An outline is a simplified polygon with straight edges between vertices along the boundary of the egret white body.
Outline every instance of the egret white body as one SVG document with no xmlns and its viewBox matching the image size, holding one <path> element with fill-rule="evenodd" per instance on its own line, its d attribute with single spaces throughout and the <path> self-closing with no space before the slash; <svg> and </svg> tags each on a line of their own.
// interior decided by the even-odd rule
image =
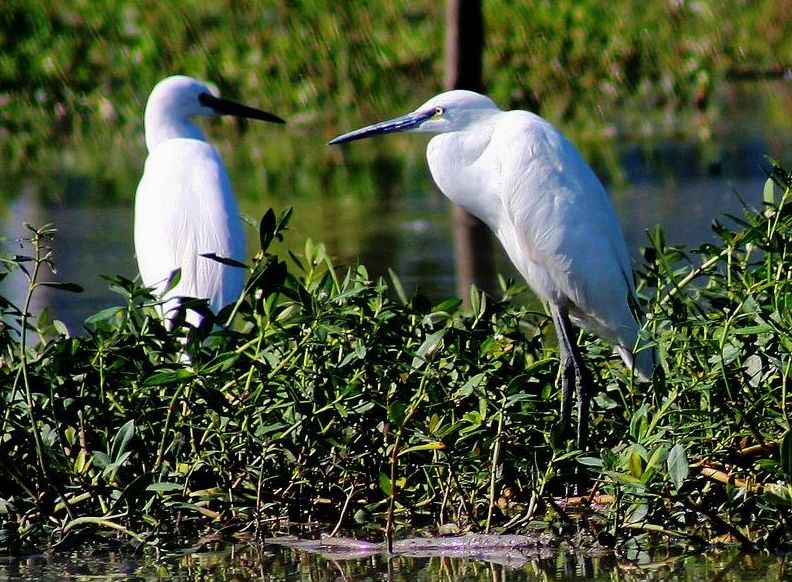
<svg viewBox="0 0 792 582">
<path fill-rule="evenodd" d="M 271 114 L 217 97 L 205 84 L 186 76 L 171 76 L 160 81 L 151 92 L 145 110 L 145 135 L 148 154 L 143 175 L 137 189 L 135 204 L 134 237 L 135 249 L 142 281 L 165 300 L 161 311 L 167 316 L 176 305 L 176 297 L 206 298 L 214 312 L 237 300 L 243 289 L 246 270 L 202 256 L 209 254 L 242 262 L 246 259 L 243 227 L 236 198 L 222 158 L 190 118 L 194 116 L 231 115 L 282 123 L 281 119 Z M 168 281 L 176 269 L 182 270 L 178 283 L 166 291 Z M 187 317 L 196 326 L 202 318 L 190 310 Z"/>
<path fill-rule="evenodd" d="M 549 305 L 561 346 L 563 398 L 561 419 L 569 426 L 572 381 L 579 386 L 578 444 L 585 448 L 590 380 L 574 340 L 570 320 L 612 343 L 627 365 L 642 378 L 652 375 L 652 351 L 643 349 L 633 358 L 640 327 L 630 308 L 629 300 L 634 294 L 632 268 L 622 231 L 605 189 L 573 145 L 550 123 L 529 111 L 501 111 L 490 98 L 470 91 L 454 90 L 436 96 L 411 113 L 339 136 L 329 143 L 336 144 L 385 133 L 405 131 L 436 133 L 427 146 L 427 161 L 434 180 L 444 195 L 487 224 L 501 243 L 513 264 L 540 298 Z"/>
</svg>

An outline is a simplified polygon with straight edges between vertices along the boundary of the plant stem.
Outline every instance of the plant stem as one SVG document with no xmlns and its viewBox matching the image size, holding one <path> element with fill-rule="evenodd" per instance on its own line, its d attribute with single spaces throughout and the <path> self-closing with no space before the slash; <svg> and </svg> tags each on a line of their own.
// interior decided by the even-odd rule
<svg viewBox="0 0 792 582">
<path fill-rule="evenodd" d="M 387 543 L 388 553 L 391 554 L 393 545 L 393 522 L 395 510 L 396 486 L 395 480 L 398 462 L 399 452 L 403 430 L 413 415 L 417 410 L 420 403 L 424 396 L 429 367 L 427 367 L 422 377 L 418 390 L 412 400 L 396 433 L 390 459 L 390 489 L 389 502 L 385 532 L 386 539 Z"/>
<path fill-rule="evenodd" d="M 34 404 L 27 369 L 27 343 L 28 317 L 34 291 L 37 286 L 37 280 L 43 263 L 40 232 L 35 231 L 31 241 L 34 246 L 35 252 L 33 271 L 30 277 L 20 322 L 21 326 L 20 353 L 20 367 L 17 373 L 12 391 L 12 397 L 17 392 L 20 375 L 22 376 L 27 408 L 27 413 L 31 424 L 31 428 L 37 455 L 37 459 L 42 478 L 46 478 L 47 470 L 43 455 L 43 446 L 33 410 Z"/>
<path fill-rule="evenodd" d="M 33 399 L 27 367 L 28 362 L 27 355 L 28 321 L 33 295 L 38 286 L 38 279 L 42 265 L 50 261 L 51 251 L 44 245 L 46 236 L 55 231 L 48 225 L 37 229 L 27 225 L 33 234 L 30 239 L 34 249 L 33 268 L 32 273 L 28 274 L 28 286 L 23 308 L 20 318 L 20 367 L 15 377 L 11 392 L 11 401 L 13 401 L 19 387 L 19 381 L 21 376 L 25 395 L 27 412 L 36 451 L 37 464 L 40 478 L 51 486 L 60 498 L 70 518 L 74 517 L 71 506 L 61 490 L 50 477 L 44 455 L 44 448 L 34 412 L 35 403 Z M 5 421 L 2 429 L 5 430 Z"/>
<path fill-rule="evenodd" d="M 162 465 L 164 457 L 165 443 L 176 402 L 180 395 L 184 386 L 184 385 L 180 383 L 172 398 L 169 405 L 164 427 L 163 426 L 162 434 L 155 463 L 152 472 L 157 473 Z"/>
<path fill-rule="evenodd" d="M 504 393 L 502 398 L 499 416 L 497 431 L 493 445 L 492 460 L 490 470 L 490 478 L 488 510 L 485 529 L 486 534 L 491 533 L 491 524 L 495 503 L 495 492 L 498 462 L 500 457 L 501 439 L 506 401 L 506 394 Z"/>
</svg>

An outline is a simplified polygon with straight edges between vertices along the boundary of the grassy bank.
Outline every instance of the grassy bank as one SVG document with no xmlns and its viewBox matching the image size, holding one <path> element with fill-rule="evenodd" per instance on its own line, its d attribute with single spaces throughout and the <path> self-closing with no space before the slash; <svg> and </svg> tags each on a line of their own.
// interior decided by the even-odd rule
<svg viewBox="0 0 792 582">
<path fill-rule="evenodd" d="M 211 80 L 229 97 L 244 99 L 289 119 L 289 132 L 320 144 L 340 130 L 412 108 L 442 89 L 443 3 L 429 0 L 349 3 L 338 9 L 323 1 L 182 2 L 178 4 L 136 1 L 53 2 L 10 0 L 0 14 L 0 142 L 6 175 L 53 174 L 68 149 L 70 163 L 90 167 L 90 173 L 109 183 L 119 181 L 125 186 L 107 191 L 129 197 L 143 157 L 142 110 L 151 87 L 164 75 L 180 72 Z M 608 143 L 614 134 L 690 135 L 705 140 L 728 103 L 723 93 L 727 77 L 778 74 L 792 64 L 792 33 L 787 25 L 789 6 L 770 0 L 756 1 L 646 3 L 639 0 L 622 0 L 606 6 L 596 1 L 511 3 L 504 0 L 483 2 L 486 27 L 485 84 L 499 105 L 535 109 L 572 135 L 589 159 L 615 174 Z M 277 176 L 274 186 L 290 184 L 303 169 L 327 166 L 330 154 L 324 147 L 308 156 L 285 140 L 266 150 L 266 168 Z M 239 128 L 230 122 L 212 132 L 213 139 L 232 138 Z M 260 161 L 263 154 L 256 150 L 247 154 Z"/>
<path fill-rule="evenodd" d="M 594 374 L 598 392 L 593 407 L 592 452 L 575 451 L 558 435 L 557 355 L 547 315 L 517 307 L 510 300 L 524 289 L 505 281 L 501 298 L 471 291 L 472 311 L 460 310 L 460 300 L 404 296 L 397 279 L 371 281 L 362 265 L 347 271 L 336 270 L 321 246 L 307 241 L 302 255 L 277 256 L 289 213 L 265 215 L 261 225 L 261 252 L 254 258 L 246 295 L 218 317 L 219 328 L 183 329 L 190 337 L 188 364 L 178 335 L 165 330 L 146 291 L 130 280 L 111 278 L 121 305 L 88 318 L 84 335 L 69 337 L 58 323 L 1 300 L 0 440 L 0 547 L 10 551 L 53 545 L 64 548 L 87 539 L 117 539 L 162 546 L 272 533 L 298 527 L 324 532 L 354 529 L 376 539 L 390 523 L 399 537 L 409 532 L 549 530 L 558 535 L 581 535 L 608 545 L 665 540 L 696 544 L 731 542 L 774 549 L 789 542 L 792 501 L 792 442 L 786 405 L 790 339 L 791 177 L 777 166 L 765 189 L 766 208 L 741 216 L 732 227 L 714 225 L 718 241 L 691 252 L 666 246 L 658 229 L 640 274 L 648 325 L 664 362 L 650 386 L 635 386 L 606 344 L 583 336 L 583 352 Z M 51 259 L 52 230 L 32 228 L 29 248 L 3 262 L 30 275 L 30 295 L 44 287 L 37 267 Z M 575 475 L 588 477 L 587 498 L 568 497 Z M 60 283 L 62 293 L 80 290 Z"/>
</svg>

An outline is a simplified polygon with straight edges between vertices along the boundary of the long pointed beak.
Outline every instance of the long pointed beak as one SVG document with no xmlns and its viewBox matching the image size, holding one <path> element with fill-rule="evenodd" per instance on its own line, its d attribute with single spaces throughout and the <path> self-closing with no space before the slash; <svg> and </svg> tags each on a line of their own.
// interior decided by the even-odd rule
<svg viewBox="0 0 792 582">
<path fill-rule="evenodd" d="M 425 121 L 435 115 L 433 110 L 422 112 L 412 112 L 395 118 L 370 125 L 341 135 L 331 140 L 327 145 L 335 145 L 353 141 L 377 135 L 408 131 L 417 128 Z"/>
<path fill-rule="evenodd" d="M 282 124 L 287 123 L 283 119 L 273 114 L 230 100 L 214 96 L 207 93 L 203 93 L 199 95 L 199 100 L 202 105 L 209 107 L 215 111 L 218 115 L 227 115 L 247 118 Z"/>
</svg>

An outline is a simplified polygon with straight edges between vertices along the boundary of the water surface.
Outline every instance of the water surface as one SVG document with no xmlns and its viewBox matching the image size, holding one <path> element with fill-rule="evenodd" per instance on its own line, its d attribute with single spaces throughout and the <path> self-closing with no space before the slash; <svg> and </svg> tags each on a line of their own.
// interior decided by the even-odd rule
<svg viewBox="0 0 792 582">
<path fill-rule="evenodd" d="M 373 556 L 356 559 L 341 558 L 304 552 L 265 543 L 263 546 L 243 545 L 223 547 L 219 550 L 161 556 L 127 550 L 122 551 L 84 550 L 72 553 L 41 554 L 15 558 L 0 556 L 0 580 L 219 580 L 245 580 L 318 582 L 333 581 L 395 581 L 546 582 L 552 580 L 593 580 L 597 581 L 682 580 L 693 582 L 716 580 L 724 582 L 784 580 L 792 573 L 792 555 L 742 554 L 736 550 L 685 553 L 677 549 L 603 551 L 588 555 L 576 553 L 567 548 L 527 556 L 523 565 L 511 566 L 469 558 L 434 557 L 430 558 Z"/>
<path fill-rule="evenodd" d="M 770 108 L 765 97 L 772 93 L 776 103 L 792 102 L 792 84 L 784 81 L 771 84 L 736 85 L 728 95 L 730 100 L 710 139 L 671 138 L 646 138 L 629 131 L 606 145 L 615 149 L 622 180 L 607 183 L 635 265 L 640 263 L 640 248 L 647 245 L 646 230 L 659 223 L 665 229 L 667 242 L 693 247 L 712 239 L 710 223 L 729 214 L 742 215 L 742 204 L 760 207 L 768 156 L 791 164 L 792 136 L 777 120 L 777 107 Z M 393 268 L 409 291 L 420 285 L 435 301 L 456 293 L 450 205 L 433 184 L 421 155 L 426 140 L 414 135 L 382 142 L 377 147 L 393 146 L 393 155 L 381 171 L 374 167 L 375 181 L 351 194 L 341 182 L 310 176 L 304 178 L 318 184 L 311 196 L 295 196 L 286 191 L 274 192 L 264 200 L 248 195 L 262 170 L 260 164 L 233 159 L 234 150 L 224 152 L 245 214 L 257 220 L 269 206 L 279 210 L 292 205 L 295 211 L 286 247 L 299 252 L 307 237 L 324 243 L 338 264 L 351 265 L 360 260 L 375 277 Z M 41 176 L 15 181 L 13 187 L 0 185 L 0 236 L 10 237 L 10 252 L 27 254 L 12 241 L 25 233 L 21 223 L 54 223 L 58 230 L 55 259 L 58 269 L 56 279 L 82 284 L 86 292 L 76 295 L 43 288 L 37 292 L 33 313 L 47 306 L 74 331 L 81 330 L 84 317 L 119 302 L 100 275 L 118 274 L 132 278 L 137 274 L 132 243 L 133 203 L 96 204 L 88 193 L 101 189 L 101 177 L 83 174 L 76 176 Z M 5 282 L 0 290 L 21 303 L 26 285 L 19 275 Z M 491 258 L 496 273 L 517 276 L 496 244 Z M 286 136 L 277 139 L 295 139 L 291 147 L 324 147 L 320 136 Z M 352 175 L 358 170 L 338 155 L 338 169 Z M 255 252 L 256 231 L 249 228 L 249 252 Z M 137 184 L 129 183 L 128 192 L 133 192 Z"/>
</svg>

